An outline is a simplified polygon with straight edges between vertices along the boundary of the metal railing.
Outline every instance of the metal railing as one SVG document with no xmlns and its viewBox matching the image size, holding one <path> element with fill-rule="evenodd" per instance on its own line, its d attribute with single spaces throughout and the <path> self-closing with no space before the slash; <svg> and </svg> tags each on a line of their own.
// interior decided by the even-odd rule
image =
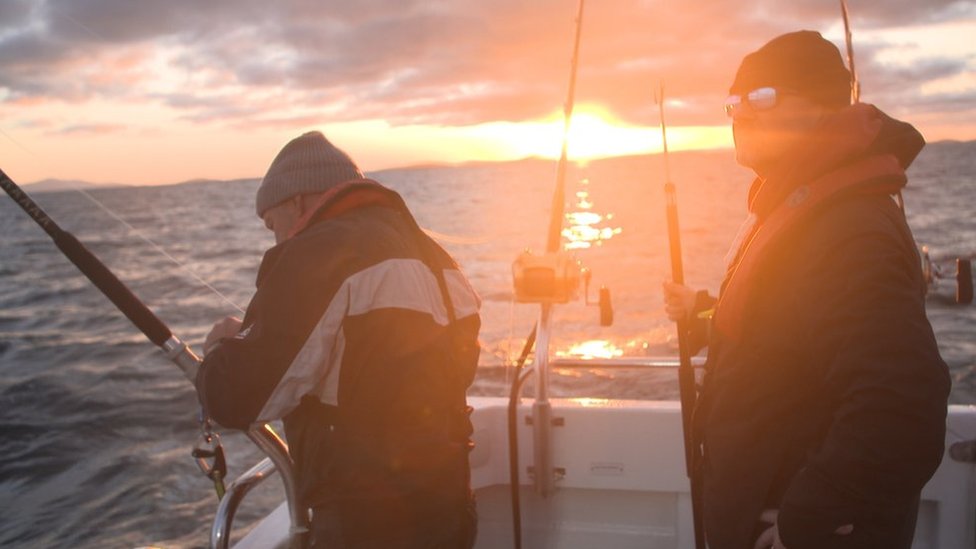
<svg viewBox="0 0 976 549">
<path fill-rule="evenodd" d="M 630 357 L 596 358 L 559 357 L 550 360 L 550 368 L 580 369 L 593 368 L 608 369 L 675 369 L 679 367 L 679 357 Z M 706 357 L 695 356 L 691 358 L 691 363 L 694 368 L 704 368 Z"/>
<path fill-rule="evenodd" d="M 248 438 L 268 456 L 232 482 L 218 507 L 211 530 L 210 546 L 215 549 L 228 549 L 230 542 L 230 535 L 235 514 L 241 502 L 248 492 L 277 471 L 282 479 L 288 505 L 290 520 L 289 539 L 288 548 L 293 549 L 300 549 L 304 547 L 308 536 L 308 512 L 300 505 L 293 469 L 293 462 L 289 455 L 287 445 L 267 423 L 245 431 Z"/>
<path fill-rule="evenodd" d="M 211 530 L 210 546 L 215 549 L 228 549 L 230 545 L 230 534 L 236 512 L 248 492 L 276 472 L 281 476 L 287 500 L 290 519 L 289 541 L 288 547 L 292 549 L 302 549 L 307 541 L 309 528 L 308 513 L 298 502 L 298 493 L 293 471 L 294 464 L 289 454 L 287 445 L 268 424 L 264 424 L 246 431 L 246 436 L 268 456 L 232 482 L 218 507 Z M 550 367 L 571 369 L 590 368 L 615 369 L 670 369 L 679 367 L 678 357 L 622 357 L 606 359 L 596 358 L 592 359 L 560 357 L 550 360 Z M 706 360 L 702 357 L 692 357 L 692 365 L 697 368 L 702 368 Z"/>
</svg>

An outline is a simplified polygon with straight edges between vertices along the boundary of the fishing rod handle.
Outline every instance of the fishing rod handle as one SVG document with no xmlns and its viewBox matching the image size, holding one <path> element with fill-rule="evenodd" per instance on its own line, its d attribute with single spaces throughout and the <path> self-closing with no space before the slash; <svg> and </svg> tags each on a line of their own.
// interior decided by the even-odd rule
<svg viewBox="0 0 976 549">
<path fill-rule="evenodd" d="M 684 284 L 683 267 L 677 207 L 676 193 L 674 184 L 669 181 L 665 184 L 666 210 L 670 247 L 670 255 L 672 271 L 672 281 L 677 284 Z"/>
<path fill-rule="evenodd" d="M 177 365 L 184 373 L 187 378 L 191 383 L 195 383 L 197 372 L 201 363 L 201 359 L 181 340 L 177 336 L 173 335 L 160 346 L 169 359 Z"/>
</svg>

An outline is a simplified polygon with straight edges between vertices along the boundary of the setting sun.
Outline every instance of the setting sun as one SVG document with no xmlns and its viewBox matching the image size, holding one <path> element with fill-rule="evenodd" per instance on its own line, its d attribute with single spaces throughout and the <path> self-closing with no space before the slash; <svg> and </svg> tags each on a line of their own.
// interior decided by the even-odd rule
<svg viewBox="0 0 976 549">
<path fill-rule="evenodd" d="M 634 126 L 621 121 L 605 108 L 591 103 L 577 106 L 570 124 L 568 139 L 568 157 L 573 160 L 586 160 L 603 157 L 653 153 L 662 151 L 660 126 Z M 516 123 L 503 122 L 482 124 L 465 128 L 466 140 L 456 140 L 446 150 L 455 150 L 459 147 L 470 147 L 474 141 L 479 143 L 481 151 L 493 151 L 500 158 L 539 157 L 556 159 L 560 156 L 563 137 L 563 120 L 561 112 L 555 112 L 545 119 Z M 668 126 L 669 150 L 711 149 L 732 146 L 731 133 L 727 126 Z"/>
<path fill-rule="evenodd" d="M 134 3 L 121 19 L 107 2 L 50 3 L 37 0 L 0 3 L 12 11 L 1 16 L 4 82 L 0 86 L 0 148 L 6 173 L 26 183 L 47 178 L 142 185 L 172 183 L 200 178 L 225 180 L 260 177 L 282 143 L 306 131 L 320 130 L 355 158 L 366 172 L 415 165 L 510 161 L 527 157 L 559 158 L 574 25 L 570 5 L 561 10 L 535 3 L 520 3 L 517 16 L 484 3 L 434 3 L 382 17 L 309 8 L 282 9 L 272 2 L 241 9 L 218 3 L 192 18 L 181 3 Z M 659 1 L 600 5 L 588 10 L 580 46 L 567 156 L 573 161 L 661 152 L 662 145 L 652 90 L 661 81 L 667 82 L 668 146 L 673 151 L 730 148 L 733 138 L 720 104 L 741 57 L 774 32 L 765 20 L 756 28 L 756 16 L 769 10 L 741 10 L 710 19 Z M 975 86 L 971 36 L 976 26 L 970 12 L 919 4 L 917 19 L 860 12 L 857 27 L 858 65 L 873 68 L 862 76 L 864 100 L 910 115 L 928 141 L 971 139 L 976 129 L 975 111 L 962 100 Z M 806 12 L 808 28 L 819 28 L 838 46 L 845 41 L 836 6 L 824 4 Z M 384 24 L 384 42 L 367 48 L 347 38 Z M 796 23 L 787 17 L 775 26 L 788 31 Z M 450 20 L 445 33 L 425 32 Z M 276 29 L 303 29 L 315 25 L 314 34 Z"/>
<path fill-rule="evenodd" d="M 653 133 L 650 129 L 623 125 L 611 115 L 600 109 L 590 107 L 574 113 L 570 126 L 568 141 L 568 154 L 572 159 L 588 159 L 607 156 L 617 156 L 647 152 L 650 148 L 659 146 L 659 139 L 655 140 Z"/>
</svg>

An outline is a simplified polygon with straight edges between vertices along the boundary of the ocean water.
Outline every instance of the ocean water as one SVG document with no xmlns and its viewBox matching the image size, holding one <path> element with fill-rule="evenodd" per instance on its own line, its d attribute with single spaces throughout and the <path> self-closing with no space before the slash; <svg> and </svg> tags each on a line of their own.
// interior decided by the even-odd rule
<svg viewBox="0 0 976 549">
<path fill-rule="evenodd" d="M 62 257 L 45 234 L 7 198 L 0 201 L 0 547 L 205 547 L 217 497 L 188 454 L 199 434 L 195 393 L 182 374 Z M 273 240 L 252 211 L 256 180 L 37 194 L 35 198 L 62 227 L 74 233 L 183 339 L 198 349 L 212 322 L 247 305 L 260 257 Z M 615 325 L 600 328 L 597 308 L 574 303 L 556 307 L 551 351 L 558 355 L 615 356 L 667 356 L 676 354 L 673 325 L 664 317 L 660 283 L 670 276 L 663 196 L 664 167 L 660 156 L 601 160 L 572 167 L 567 182 L 567 226 L 564 242 L 592 272 L 591 298 L 607 285 L 614 299 Z M 511 262 L 522 249 L 543 249 L 556 164 L 528 159 L 522 162 L 382 171 L 370 175 L 400 192 L 419 220 L 457 258 L 483 299 L 482 366 L 470 394 L 506 395 L 510 367 L 539 312 L 537 307 L 512 303 Z M 730 151 L 672 154 L 671 175 L 677 186 L 687 282 L 715 290 L 724 271 L 723 256 L 742 219 L 750 174 L 735 165 Z M 919 244 L 926 244 L 946 272 L 954 268 L 948 258 L 976 254 L 976 142 L 934 144 L 925 149 L 911 170 L 905 208 Z M 928 300 L 928 313 L 953 376 L 953 403 L 976 403 L 976 306 L 952 305 L 953 284 L 942 280 Z M 552 386 L 555 395 L 656 399 L 677 397 L 673 371 L 604 371 L 595 369 L 556 371 Z M 282 497 L 274 477 L 245 500 L 236 523 L 243 527 L 264 514 Z M 262 457 L 240 433 L 223 432 L 232 480 Z M 200 277 L 224 297 L 199 283 Z"/>
</svg>

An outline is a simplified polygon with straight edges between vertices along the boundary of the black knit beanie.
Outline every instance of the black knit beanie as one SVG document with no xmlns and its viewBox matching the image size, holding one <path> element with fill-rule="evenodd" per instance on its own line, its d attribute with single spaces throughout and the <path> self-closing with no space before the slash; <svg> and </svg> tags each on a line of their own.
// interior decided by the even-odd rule
<svg viewBox="0 0 976 549">
<path fill-rule="evenodd" d="M 839 108 L 850 104 L 851 86 L 851 77 L 836 46 L 816 31 L 803 30 L 782 35 L 773 39 L 756 51 L 747 55 L 742 61 L 729 92 L 741 96 L 759 87 L 777 87 L 790 90 L 827 108 Z"/>
<path fill-rule="evenodd" d="M 259 217 L 272 207 L 296 195 L 323 192 L 343 182 L 364 178 L 363 174 L 347 154 L 333 145 L 319 132 L 313 130 L 294 139 L 284 146 L 273 161 L 262 181 L 257 193 L 256 202 L 256 211 Z"/>
</svg>

